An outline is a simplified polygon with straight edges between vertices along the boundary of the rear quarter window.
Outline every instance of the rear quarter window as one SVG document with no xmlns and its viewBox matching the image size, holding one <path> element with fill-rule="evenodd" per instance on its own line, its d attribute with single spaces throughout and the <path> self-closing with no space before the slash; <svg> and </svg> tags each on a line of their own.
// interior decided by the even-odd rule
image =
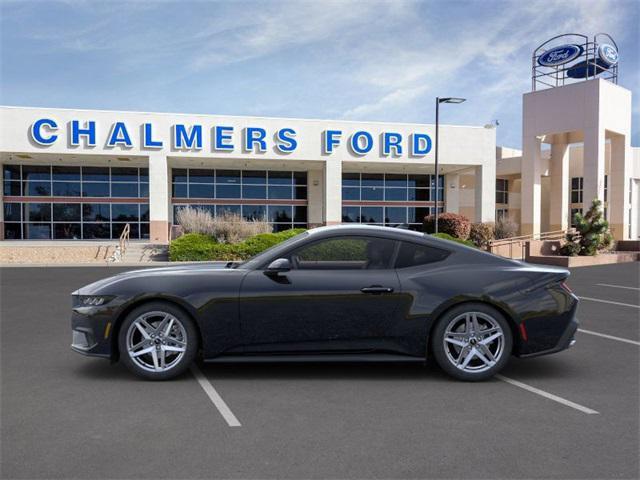
<svg viewBox="0 0 640 480">
<path fill-rule="evenodd" d="M 401 242 L 396 262 L 395 268 L 404 268 L 429 264 L 441 261 L 448 257 L 450 253 L 449 251 L 435 247 L 407 242 Z"/>
</svg>

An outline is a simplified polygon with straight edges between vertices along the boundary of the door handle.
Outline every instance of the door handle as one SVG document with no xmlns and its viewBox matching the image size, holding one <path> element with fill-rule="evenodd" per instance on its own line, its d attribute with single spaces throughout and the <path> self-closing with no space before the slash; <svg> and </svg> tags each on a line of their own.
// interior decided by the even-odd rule
<svg viewBox="0 0 640 480">
<path fill-rule="evenodd" d="M 390 287 L 385 287 L 377 285 L 361 288 L 361 292 L 369 294 L 376 294 L 391 293 L 395 290 L 394 289 Z"/>
</svg>

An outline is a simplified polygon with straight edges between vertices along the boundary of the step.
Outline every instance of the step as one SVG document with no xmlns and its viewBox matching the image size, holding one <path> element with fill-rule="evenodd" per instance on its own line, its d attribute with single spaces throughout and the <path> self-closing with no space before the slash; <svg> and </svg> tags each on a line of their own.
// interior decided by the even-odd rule
<svg viewBox="0 0 640 480">
<path fill-rule="evenodd" d="M 144 263 L 158 261 L 168 261 L 168 245 L 148 244 L 129 244 L 122 259 L 122 263 Z"/>
</svg>

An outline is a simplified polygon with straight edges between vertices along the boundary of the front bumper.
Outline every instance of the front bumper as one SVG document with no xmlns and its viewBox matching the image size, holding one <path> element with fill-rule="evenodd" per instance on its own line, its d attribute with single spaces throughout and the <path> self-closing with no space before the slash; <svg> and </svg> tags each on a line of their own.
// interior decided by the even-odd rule
<svg viewBox="0 0 640 480">
<path fill-rule="evenodd" d="M 72 340 L 71 349 L 76 352 L 84 355 L 108 358 L 112 358 L 112 337 L 115 315 L 114 307 L 110 306 L 103 306 L 99 307 L 77 307 L 73 308 L 71 319 Z"/>
</svg>

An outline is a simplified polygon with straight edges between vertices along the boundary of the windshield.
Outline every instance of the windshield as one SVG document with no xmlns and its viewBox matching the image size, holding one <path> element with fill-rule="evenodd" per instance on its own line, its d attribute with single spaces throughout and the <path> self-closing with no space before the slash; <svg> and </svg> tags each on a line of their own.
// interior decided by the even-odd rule
<svg viewBox="0 0 640 480">
<path fill-rule="evenodd" d="M 268 258 L 278 258 L 279 253 L 287 250 L 289 246 L 299 241 L 310 234 L 306 231 L 299 234 L 271 247 L 252 257 L 241 264 L 243 268 L 253 269 L 258 268 L 261 264 L 265 263 Z"/>
</svg>

